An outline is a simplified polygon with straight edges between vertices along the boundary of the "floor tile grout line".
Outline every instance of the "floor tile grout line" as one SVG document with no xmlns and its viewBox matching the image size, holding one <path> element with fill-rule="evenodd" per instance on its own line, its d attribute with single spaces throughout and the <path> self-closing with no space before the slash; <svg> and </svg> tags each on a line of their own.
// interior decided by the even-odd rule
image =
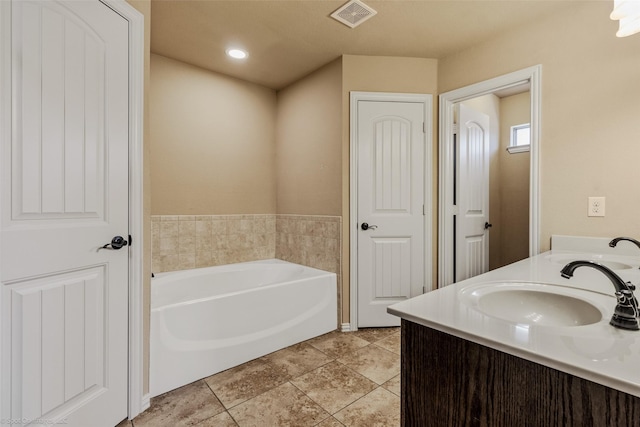
<svg viewBox="0 0 640 427">
<path fill-rule="evenodd" d="M 391 379 L 395 377 L 401 373 L 399 373 L 395 375 L 381 384 L 378 384 L 377 381 L 376 381 L 361 373 L 356 371 L 351 367 L 344 362 L 340 361 L 339 359 L 335 359 L 336 362 L 339 363 L 353 372 L 365 378 L 378 386 L 382 386 L 385 383 Z M 391 353 L 394 354 L 396 353 Z"/>
<path fill-rule="evenodd" d="M 298 387 L 291 382 L 294 380 L 313 371 L 329 364 L 336 361 L 338 361 L 333 359 L 315 368 L 309 370 L 297 376 L 288 378 L 287 380 L 282 383 L 268 389 L 263 392 L 241 402 L 233 406 L 228 408 L 220 401 L 223 406 L 227 412 L 231 409 L 235 408 L 238 406 L 256 398 L 265 394 L 287 383 L 299 390 L 306 396 L 324 410 L 331 415 L 330 412 L 325 409 Z M 273 366 L 272 362 L 266 361 L 264 362 Z"/>
<path fill-rule="evenodd" d="M 367 396 L 372 393 L 379 388 L 381 388 L 381 386 L 377 385 L 375 388 L 370 391 L 359 398 L 355 400 L 348 405 L 343 408 L 342 408 L 334 414 L 331 415 L 335 417 L 335 415 L 339 412 L 355 404 L 366 397 Z"/>
<path fill-rule="evenodd" d="M 316 427 L 327 420 L 328 419 L 332 419 L 336 421 L 340 426 L 344 427 L 345 425 L 338 420 L 332 415 L 331 415 L 327 418 L 326 418 L 323 420 L 314 425 L 313 427 Z"/>
<path fill-rule="evenodd" d="M 344 353 L 339 357 L 334 357 L 328 354 L 317 348 L 311 344 L 308 344 L 317 350 L 329 357 L 333 360 L 326 363 L 290 379 L 291 381 L 297 378 L 315 370 L 321 368 L 319 367 L 325 366 L 333 361 L 337 362 L 346 367 L 353 372 L 367 379 L 372 382 L 378 386 L 381 386 L 396 375 L 390 378 L 381 384 L 379 384 L 374 380 L 356 371 L 344 362 L 340 361 L 345 355 Z M 370 346 L 374 345 L 378 348 L 395 356 L 399 354 L 379 346 L 374 343 L 380 341 L 389 337 L 398 332 L 393 332 L 386 337 L 380 340 L 374 342 L 370 342 L 366 340 L 368 344 L 353 350 L 348 353 L 349 354 L 353 353 Z M 267 363 L 271 362 L 265 361 Z"/>
<path fill-rule="evenodd" d="M 373 341 L 369 341 L 368 339 L 357 337 L 364 340 L 372 344 L 385 340 L 391 337 L 396 334 L 398 333 L 396 332 L 392 332 L 382 338 L 377 339 Z"/>
<path fill-rule="evenodd" d="M 297 376 L 288 378 L 287 380 L 254 396 L 236 404 L 232 406 L 227 407 L 217 395 L 208 382 L 204 379 L 202 379 L 207 385 L 207 386 L 218 400 L 227 412 L 232 409 L 246 402 L 264 394 L 278 387 L 299 377 L 307 374 L 312 371 L 328 364 L 337 360 L 333 359 L 315 368 L 309 370 Z M 262 360 L 262 362 L 271 366 L 276 367 L 273 363 L 267 360 Z M 291 385 L 295 386 L 292 382 Z"/>
<path fill-rule="evenodd" d="M 336 359 L 331 362 L 335 362 L 350 370 L 354 374 L 363 378 L 369 381 L 375 385 L 373 389 L 357 399 L 332 413 L 309 395 L 294 384 L 292 383 L 293 386 L 297 388 L 301 391 L 310 399 L 324 410 L 329 413 L 330 413 L 332 417 L 337 413 L 359 400 L 377 388 L 382 386 L 371 379 L 363 375 L 341 362 Z M 327 366 L 330 362 L 322 366 Z"/>
<path fill-rule="evenodd" d="M 378 347 L 384 349 L 391 352 L 395 354 L 399 354 L 394 351 L 393 351 L 388 348 L 384 347 L 377 342 L 369 344 Z"/>
<path fill-rule="evenodd" d="M 229 412 L 225 409 L 225 410 L 217 414 L 199 421 L 195 424 L 193 424 L 194 427 L 198 427 L 199 425 L 204 423 L 205 421 L 210 420 L 224 413 L 225 413 L 233 420 L 237 427 L 238 425 L 238 423 L 237 422 Z"/>
<path fill-rule="evenodd" d="M 238 422 L 235 419 L 229 411 L 228 409 L 220 399 L 207 381 L 204 378 L 200 380 L 203 381 L 207 386 L 213 395 L 224 409 L 225 410 L 209 418 L 212 418 L 219 415 L 220 413 L 225 412 L 226 412 L 236 425 L 237 426 L 239 426 Z"/>
<path fill-rule="evenodd" d="M 394 356 L 400 356 L 400 354 L 377 345 L 375 343 L 371 343 L 371 344 L 359 348 L 354 351 L 355 352 L 356 352 L 362 349 L 372 346 L 374 346 L 379 349 L 389 353 Z M 337 358 L 336 360 L 340 359 L 341 358 Z"/>
<path fill-rule="evenodd" d="M 228 408 L 225 406 L 226 411 L 228 412 L 232 409 L 237 408 L 237 407 L 261 396 L 282 386 L 287 383 L 290 383 L 291 379 L 289 379 L 285 381 L 260 393 L 237 404 Z M 292 385 L 295 387 L 295 385 L 291 384 Z"/>
<path fill-rule="evenodd" d="M 289 382 L 289 380 L 288 380 L 284 382 L 266 390 L 260 393 L 232 406 L 228 408 L 225 407 L 227 411 L 237 408 L 237 407 L 263 395 Z"/>
<path fill-rule="evenodd" d="M 246 399 L 232 406 L 227 407 L 227 405 L 218 397 L 213 389 L 206 379 L 216 375 L 220 373 L 234 369 L 244 365 L 255 361 L 259 361 L 264 364 L 273 367 L 275 367 L 267 361 L 260 358 L 253 359 L 244 363 L 212 375 L 203 379 L 209 388 L 227 411 L 236 407 L 250 400 L 267 392 L 276 388 L 289 381 L 289 379 L 287 379 L 283 382 L 272 387 L 256 395 Z"/>
<path fill-rule="evenodd" d="M 383 386 L 385 383 L 394 378 L 398 375 L 401 373 L 399 372 L 381 383 L 378 383 L 375 379 L 371 378 L 366 375 L 356 371 L 350 366 L 345 362 L 341 361 L 340 359 L 336 359 L 336 363 L 337 362 L 348 368 L 354 372 L 366 378 L 374 383 L 379 386 Z M 397 355 L 397 354 L 384 349 L 380 349 L 386 351 L 395 356 Z"/>
<path fill-rule="evenodd" d="M 357 372 L 350 367 L 341 362 L 336 358 L 334 358 L 326 363 L 293 378 L 289 379 L 289 383 L 297 389 L 299 390 L 307 397 L 325 411 L 330 414 L 331 418 L 336 413 L 345 408 L 344 407 L 339 409 L 334 413 L 332 413 L 318 402 L 310 396 L 303 390 L 298 387 L 293 381 L 296 379 L 308 374 L 309 373 L 326 366 L 334 362 L 339 364 L 346 368 L 354 374 L 366 379 L 376 385 L 376 387 L 379 386 L 376 382 L 365 376 Z M 349 406 L 348 403 L 345 407 Z"/>
<path fill-rule="evenodd" d="M 235 418 L 228 410 L 226 412 L 236 425 L 236 426 L 240 426 L 239 422 Z"/>
<path fill-rule="evenodd" d="M 320 352 L 323 354 L 331 359 L 331 360 L 327 362 L 312 368 L 310 368 L 299 374 L 290 378 L 289 381 L 291 380 L 307 374 L 311 372 L 336 360 L 335 358 L 330 358 L 332 357 L 331 356 L 324 354 L 326 353 Z M 269 364 L 272 366 L 277 368 L 277 367 L 274 363 L 267 360 L 265 360 L 265 363 Z"/>
<path fill-rule="evenodd" d="M 223 402 L 221 400 L 217 395 L 205 378 L 204 378 L 199 381 L 203 381 L 207 387 L 220 404 L 225 410 L 226 411 L 227 409 Z"/>
<path fill-rule="evenodd" d="M 318 423 L 316 425 L 333 416 L 332 414 L 309 396 L 302 390 L 292 383 L 291 384 L 291 379 L 279 385 L 269 389 L 259 394 L 236 405 L 228 410 L 226 410 L 237 425 L 240 426 L 239 422 L 231 415 L 230 410 L 250 401 L 255 399 L 284 385 L 288 383 L 293 387 L 298 390 L 306 397 L 309 399 L 321 409 L 329 415 L 328 417 L 322 420 Z"/>
<path fill-rule="evenodd" d="M 333 414 L 327 409 L 314 399 L 310 396 L 303 390 L 301 389 L 293 383 L 290 382 L 291 385 L 301 392 L 309 399 L 324 411 L 329 414 L 329 417 L 333 417 Z M 324 420 L 320 421 L 323 422 Z"/>
</svg>

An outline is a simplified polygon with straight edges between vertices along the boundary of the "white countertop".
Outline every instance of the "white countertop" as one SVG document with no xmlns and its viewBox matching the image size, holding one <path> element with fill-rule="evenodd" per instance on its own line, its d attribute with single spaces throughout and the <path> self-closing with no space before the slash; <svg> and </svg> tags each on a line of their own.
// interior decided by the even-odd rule
<svg viewBox="0 0 640 427">
<path fill-rule="evenodd" d="M 612 282 L 603 274 L 592 268 L 577 268 L 572 279 L 561 278 L 560 271 L 563 265 L 573 259 L 597 260 L 602 254 L 609 260 L 629 265 L 635 268 L 614 270 L 621 278 L 638 286 L 637 296 L 640 297 L 640 250 L 626 242 L 619 243 L 618 248 L 609 248 L 606 244 L 610 239 L 577 238 L 554 236 L 553 250 L 390 306 L 388 312 L 407 320 L 577 376 L 636 396 L 640 398 L 640 331 L 629 331 L 616 328 L 608 324 L 616 304 Z M 484 314 L 469 303 L 469 290 L 481 283 L 488 282 L 532 282 L 564 286 L 569 294 L 592 302 L 603 314 L 602 320 L 591 325 L 562 327 L 519 324 Z"/>
</svg>

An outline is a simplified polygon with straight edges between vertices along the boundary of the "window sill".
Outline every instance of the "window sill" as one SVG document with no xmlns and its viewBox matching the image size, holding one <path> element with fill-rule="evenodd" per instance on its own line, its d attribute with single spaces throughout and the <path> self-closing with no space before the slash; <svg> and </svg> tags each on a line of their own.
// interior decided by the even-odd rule
<svg viewBox="0 0 640 427">
<path fill-rule="evenodd" d="M 520 146 L 513 146 L 507 147 L 507 151 L 511 154 L 526 152 L 529 152 L 530 150 L 530 145 L 522 145 Z"/>
</svg>

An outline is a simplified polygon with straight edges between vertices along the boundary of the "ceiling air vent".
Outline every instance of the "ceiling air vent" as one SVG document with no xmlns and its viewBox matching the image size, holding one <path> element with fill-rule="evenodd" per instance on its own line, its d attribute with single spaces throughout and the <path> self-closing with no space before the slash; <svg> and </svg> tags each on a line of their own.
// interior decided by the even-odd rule
<svg viewBox="0 0 640 427">
<path fill-rule="evenodd" d="M 377 12 L 373 9 L 362 2 L 358 0 L 350 0 L 330 15 L 334 19 L 352 28 L 354 28 L 375 15 Z"/>
</svg>

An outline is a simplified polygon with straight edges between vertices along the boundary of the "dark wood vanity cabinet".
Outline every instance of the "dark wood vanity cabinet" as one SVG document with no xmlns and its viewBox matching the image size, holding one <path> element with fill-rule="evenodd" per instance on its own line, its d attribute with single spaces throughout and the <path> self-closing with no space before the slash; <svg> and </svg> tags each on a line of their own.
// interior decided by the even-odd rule
<svg viewBox="0 0 640 427">
<path fill-rule="evenodd" d="M 403 427 L 445 427 L 464 426 L 511 427 L 589 426 L 600 427 L 609 426 L 640 427 L 640 398 L 512 355 L 447 334 L 403 319 L 402 324 L 401 418 Z"/>
</svg>

